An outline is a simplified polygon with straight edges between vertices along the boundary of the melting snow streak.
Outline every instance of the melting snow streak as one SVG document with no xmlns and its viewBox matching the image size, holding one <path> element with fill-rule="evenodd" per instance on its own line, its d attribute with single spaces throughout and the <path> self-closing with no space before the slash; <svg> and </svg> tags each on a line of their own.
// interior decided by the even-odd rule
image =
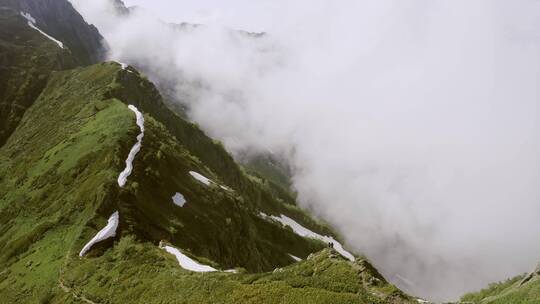
<svg viewBox="0 0 540 304">
<path fill-rule="evenodd" d="M 210 185 L 212 181 L 199 173 L 192 171 L 190 171 L 189 174 L 194 178 L 200 182 L 208 186 Z"/>
<path fill-rule="evenodd" d="M 35 25 L 36 21 L 29 13 L 20 12 L 21 16 L 22 16 L 28 21 L 28 25 L 33 29 L 36 30 L 49 39 L 54 42 L 61 48 L 63 48 L 63 44 L 62 42 L 47 34 L 40 29 Z"/>
<path fill-rule="evenodd" d="M 136 114 L 136 123 L 139 127 L 141 132 L 137 137 L 137 143 L 132 148 L 126 160 L 126 167 L 120 174 L 118 178 L 118 183 L 120 187 L 124 186 L 127 180 L 127 177 L 131 174 L 133 167 L 132 163 L 136 155 L 140 150 L 144 133 L 144 118 L 141 112 L 133 105 L 129 105 L 128 108 Z M 94 236 L 82 249 L 79 254 L 80 256 L 84 256 L 89 249 L 96 243 L 116 235 L 116 230 L 119 223 L 119 214 L 117 210 L 110 217 L 107 225 Z M 29 15 L 24 17 L 29 20 L 29 25 L 32 20 L 36 21 Z"/>
<path fill-rule="evenodd" d="M 110 217 L 106 226 L 97 233 L 83 248 L 80 252 L 78 256 L 84 256 L 89 249 L 95 244 L 108 238 L 116 236 L 116 230 L 118 226 L 119 222 L 119 214 L 117 210 Z"/>
<path fill-rule="evenodd" d="M 355 260 L 354 256 L 343 248 L 342 244 L 337 241 L 332 237 L 328 236 L 323 236 L 312 231 L 302 226 L 298 223 L 292 219 L 284 215 L 276 216 L 270 216 L 265 214 L 261 212 L 260 216 L 264 218 L 269 218 L 277 221 L 284 225 L 291 227 L 295 233 L 303 237 L 307 237 L 317 239 L 323 241 L 327 243 L 332 243 L 334 249 L 343 256 L 351 261 Z"/>
<path fill-rule="evenodd" d="M 193 271 L 196 272 L 211 272 L 218 271 L 214 268 L 206 265 L 201 264 L 185 255 L 178 250 L 178 249 L 171 246 L 164 246 L 163 249 L 164 249 L 169 253 L 175 255 L 181 267 L 187 270 Z"/>
<path fill-rule="evenodd" d="M 302 259 L 298 257 L 291 254 L 288 254 L 291 258 L 298 262 L 298 261 L 302 261 Z"/>
<path fill-rule="evenodd" d="M 135 145 L 134 145 L 129 153 L 128 157 L 125 162 L 126 163 L 126 167 L 120 174 L 118 178 L 118 183 L 120 187 L 124 187 L 128 177 L 131 173 L 133 169 L 133 161 L 137 153 L 140 151 L 144 134 L 144 117 L 142 113 L 133 105 L 129 105 L 128 108 L 133 111 L 136 115 L 136 123 L 139 127 L 141 132 L 137 137 L 137 141 Z"/>
</svg>

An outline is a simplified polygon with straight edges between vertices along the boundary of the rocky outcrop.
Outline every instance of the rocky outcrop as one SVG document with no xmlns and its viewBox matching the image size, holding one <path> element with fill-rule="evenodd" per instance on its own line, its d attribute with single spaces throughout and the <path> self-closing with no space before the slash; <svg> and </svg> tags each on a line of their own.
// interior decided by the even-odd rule
<svg viewBox="0 0 540 304">
<path fill-rule="evenodd" d="M 521 286 L 536 278 L 540 277 L 540 263 L 539 263 L 535 270 L 528 274 L 519 284 L 519 286 Z"/>
</svg>

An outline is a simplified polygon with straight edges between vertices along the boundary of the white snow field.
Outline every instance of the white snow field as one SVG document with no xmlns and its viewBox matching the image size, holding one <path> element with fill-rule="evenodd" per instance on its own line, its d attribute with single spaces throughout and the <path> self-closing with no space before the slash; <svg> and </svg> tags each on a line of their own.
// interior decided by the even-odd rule
<svg viewBox="0 0 540 304">
<path fill-rule="evenodd" d="M 265 214 L 261 212 L 260 215 L 263 218 L 268 219 L 272 219 L 277 221 L 284 225 L 291 227 L 295 233 L 301 236 L 306 237 L 317 239 L 322 241 L 326 243 L 332 243 L 334 249 L 343 256 L 351 261 L 355 260 L 354 256 L 343 248 L 342 244 L 337 241 L 332 237 L 328 236 L 323 236 L 308 229 L 304 227 L 292 219 L 284 215 L 276 216 L 270 216 Z"/>
<path fill-rule="evenodd" d="M 170 246 L 165 246 L 161 248 L 165 249 L 168 253 L 175 255 L 178 261 L 180 266 L 185 269 L 188 270 L 196 272 L 213 272 L 218 270 L 214 268 L 206 265 L 201 264 L 185 255 L 179 250 L 177 248 Z"/>
<path fill-rule="evenodd" d="M 133 111 L 136 115 L 136 123 L 139 127 L 141 132 L 137 137 L 137 141 L 130 151 L 127 158 L 125 162 L 126 166 L 124 170 L 120 173 L 118 179 L 118 183 L 120 187 L 124 187 L 127 180 L 133 169 L 133 161 L 137 153 L 141 150 L 142 140 L 144 136 L 144 117 L 142 113 L 133 105 L 129 105 L 128 108 Z"/>
<path fill-rule="evenodd" d="M 28 21 L 28 25 L 33 29 L 38 31 L 39 32 L 47 38 L 56 43 L 60 48 L 64 48 L 63 43 L 60 41 L 51 36 L 44 32 L 35 25 L 36 21 L 29 13 L 20 12 L 21 16 L 22 16 Z"/>
<path fill-rule="evenodd" d="M 296 261 L 299 262 L 297 261 L 302 261 L 302 259 L 298 257 L 291 254 L 287 254 Z"/>
<path fill-rule="evenodd" d="M 183 207 L 185 205 L 186 201 L 185 197 L 181 194 L 177 192 L 172 198 L 174 204 L 180 207 Z"/>
<path fill-rule="evenodd" d="M 96 234 L 82 249 L 79 254 L 80 257 L 84 256 L 91 247 L 95 244 L 108 238 L 116 236 L 116 230 L 118 226 L 119 222 L 119 214 L 117 210 L 109 217 L 107 225 Z"/>
<path fill-rule="evenodd" d="M 213 182 L 212 181 L 201 174 L 197 172 L 193 171 L 190 171 L 189 174 L 194 178 L 200 182 L 206 185 L 207 186 L 211 186 L 209 185 Z"/>
</svg>

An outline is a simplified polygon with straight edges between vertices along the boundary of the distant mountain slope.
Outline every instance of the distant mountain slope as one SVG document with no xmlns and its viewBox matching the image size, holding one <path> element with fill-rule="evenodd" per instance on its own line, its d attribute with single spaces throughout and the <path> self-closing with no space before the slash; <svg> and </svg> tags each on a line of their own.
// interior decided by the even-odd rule
<svg viewBox="0 0 540 304">
<path fill-rule="evenodd" d="M 255 175 L 259 175 L 263 178 L 267 179 L 273 183 L 285 189 L 289 189 L 291 185 L 291 171 L 289 167 L 283 163 L 287 163 L 286 162 L 277 158 L 270 151 L 269 153 L 256 155 L 246 155 L 245 157 L 241 157 L 243 165 L 249 172 Z"/>
<path fill-rule="evenodd" d="M 540 264 L 535 270 L 527 275 L 523 275 L 512 278 L 502 282 L 490 284 L 489 287 L 478 292 L 470 293 L 462 297 L 462 301 L 466 302 L 486 304 L 505 304 L 510 303 L 514 304 L 527 303 L 540 303 Z"/>
<path fill-rule="evenodd" d="M 80 64 L 85 65 L 96 63 L 104 59 L 105 49 L 103 38 L 95 27 L 86 23 L 82 17 L 73 7 L 69 1 L 65 0 L 0 0 L 0 6 L 10 7 L 18 11 L 30 14 L 35 20 L 36 26 L 45 32 L 63 42 Z"/>
<path fill-rule="evenodd" d="M 57 45 L 29 26 L 27 20 L 17 11 L 7 7 L 0 6 L 0 147 L 4 143 L 17 126 L 25 111 L 36 99 L 45 85 L 51 71 L 75 67 L 76 62 L 67 49 L 60 49 Z"/>
<path fill-rule="evenodd" d="M 104 48 L 101 35 L 93 26 L 88 25 L 67 0 L 50 1 L 26 0 L 0 0 L 0 147 L 4 144 L 10 134 L 14 131 L 27 108 L 33 103 L 45 85 L 51 71 L 68 69 L 80 65 L 95 63 L 102 59 Z M 62 46 L 58 45 L 55 40 L 61 42 Z"/>
</svg>

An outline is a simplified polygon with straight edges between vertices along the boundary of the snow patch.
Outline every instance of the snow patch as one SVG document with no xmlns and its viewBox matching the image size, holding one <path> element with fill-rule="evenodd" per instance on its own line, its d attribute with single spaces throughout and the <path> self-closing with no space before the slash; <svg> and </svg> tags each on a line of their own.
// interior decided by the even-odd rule
<svg viewBox="0 0 540 304">
<path fill-rule="evenodd" d="M 235 269 L 227 269 L 229 270 L 224 270 L 224 272 L 229 273 L 237 273 L 239 272 Z"/>
<path fill-rule="evenodd" d="M 213 183 L 220 187 L 222 189 L 226 191 L 232 192 L 233 190 L 227 186 L 221 185 L 206 177 L 199 173 L 194 171 L 190 171 L 189 174 L 198 181 L 206 185 L 206 186 L 210 186 Z"/>
<path fill-rule="evenodd" d="M 198 173 L 194 171 L 190 171 L 189 174 L 194 178 L 200 182 L 206 185 L 207 186 L 211 186 L 209 185 L 213 182 L 212 181 L 199 173 Z"/>
<path fill-rule="evenodd" d="M 303 237 L 307 237 L 317 239 L 322 241 L 326 243 L 331 243 L 334 249 L 343 256 L 351 261 L 355 260 L 354 256 L 343 248 L 342 244 L 337 241 L 332 237 L 328 236 L 324 236 L 314 232 L 304 227 L 292 219 L 284 215 L 276 216 L 270 216 L 265 214 L 261 212 L 260 215 L 263 218 L 267 219 L 269 218 L 277 221 L 284 225 L 291 227 L 295 233 Z"/>
<path fill-rule="evenodd" d="M 211 272 L 218 271 L 214 268 L 206 265 L 201 264 L 185 255 L 179 250 L 177 248 L 170 246 L 165 246 L 161 248 L 165 249 L 168 253 L 175 255 L 178 261 L 180 266 L 185 269 L 188 270 L 196 272 Z"/>
<path fill-rule="evenodd" d="M 140 151 L 144 134 L 144 117 L 142 113 L 133 105 L 129 105 L 128 108 L 136 114 L 136 123 L 139 127 L 141 132 L 137 137 L 137 141 L 130 151 L 127 158 L 125 162 L 126 163 L 126 167 L 120 174 L 118 178 L 118 183 L 120 187 L 124 187 L 128 177 L 132 173 L 133 167 L 133 161 L 137 153 Z"/>
<path fill-rule="evenodd" d="M 302 259 L 298 257 L 291 254 L 287 254 L 296 261 L 299 262 L 297 261 L 302 261 Z"/>
<path fill-rule="evenodd" d="M 172 198 L 174 204 L 180 207 L 183 207 L 185 205 L 186 201 L 183 195 L 177 192 Z"/>
<path fill-rule="evenodd" d="M 80 252 L 78 256 L 84 256 L 91 247 L 95 244 L 108 238 L 116 236 L 116 230 L 118 226 L 119 222 L 119 214 L 116 210 L 110 217 L 106 226 L 97 233 L 83 248 Z"/>
<path fill-rule="evenodd" d="M 121 66 L 122 70 L 125 70 L 130 73 L 134 73 L 134 72 L 128 69 L 129 65 L 125 63 L 119 62 L 118 62 Z"/>
<path fill-rule="evenodd" d="M 60 41 L 49 35 L 40 29 L 34 24 L 36 24 L 36 20 L 28 13 L 20 12 L 21 16 L 22 16 L 28 21 L 28 25 L 33 29 L 38 31 L 39 32 L 47 38 L 56 43 L 60 48 L 64 48 L 63 43 Z"/>
<path fill-rule="evenodd" d="M 33 23 L 31 24 L 35 24 L 36 22 L 35 18 L 32 17 L 31 14 L 22 12 L 20 12 L 21 16 L 23 16 L 27 21 Z"/>
</svg>

